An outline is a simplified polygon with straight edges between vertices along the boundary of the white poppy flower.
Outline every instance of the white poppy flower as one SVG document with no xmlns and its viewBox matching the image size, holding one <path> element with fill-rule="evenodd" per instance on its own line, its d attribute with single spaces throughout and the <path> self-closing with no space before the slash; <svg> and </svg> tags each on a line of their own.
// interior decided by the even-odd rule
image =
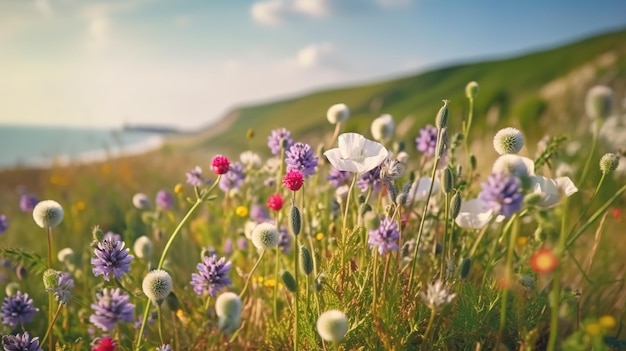
<svg viewBox="0 0 626 351">
<path fill-rule="evenodd" d="M 534 193 L 542 194 L 542 197 L 537 206 L 544 207 L 555 207 L 559 202 L 561 195 L 570 196 L 578 191 L 578 189 L 569 177 L 560 177 L 553 179 L 542 176 L 533 176 L 530 178 L 531 184 L 531 188 Z"/>
<path fill-rule="evenodd" d="M 330 163 L 337 169 L 341 171 L 347 171 L 353 173 L 362 174 L 371 170 L 379 165 L 384 161 L 388 154 L 387 149 L 380 143 L 369 140 L 357 133 L 343 133 L 338 138 L 338 148 L 331 149 L 323 153 Z"/>
<path fill-rule="evenodd" d="M 466 201 L 462 201 L 459 214 L 455 220 L 456 224 L 463 228 L 470 229 L 481 229 L 490 222 L 494 215 L 494 211 L 490 209 L 485 209 L 483 203 L 480 199 L 476 198 Z M 496 222 L 500 222 L 504 220 L 504 216 L 498 215 L 495 220 Z"/>
</svg>

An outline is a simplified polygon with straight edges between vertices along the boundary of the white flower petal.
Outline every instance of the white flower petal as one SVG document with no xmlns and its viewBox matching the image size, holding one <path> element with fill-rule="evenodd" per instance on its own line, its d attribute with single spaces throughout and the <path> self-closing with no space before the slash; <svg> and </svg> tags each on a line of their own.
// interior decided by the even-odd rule
<svg viewBox="0 0 626 351">
<path fill-rule="evenodd" d="M 569 177 L 559 177 L 555 179 L 558 188 L 568 197 L 577 192 L 578 192 L 578 189 L 573 182 Z"/>
<path fill-rule="evenodd" d="M 470 229 L 481 229 L 491 221 L 494 215 L 493 210 L 486 210 L 483 203 L 480 199 L 476 198 L 466 201 L 462 201 L 462 202 L 459 214 L 455 220 L 456 224 L 463 228 Z M 495 218 L 495 222 L 502 222 L 506 217 L 499 215 Z"/>
<path fill-rule="evenodd" d="M 357 133 L 343 133 L 338 138 L 338 142 L 339 150 L 341 153 L 341 157 L 345 159 L 354 159 L 360 157 L 360 150 L 362 150 L 365 139 L 363 136 Z"/>
<path fill-rule="evenodd" d="M 550 208 L 559 204 L 561 194 L 569 196 L 577 192 L 578 190 L 569 177 L 560 177 L 556 179 L 553 179 L 542 176 L 532 176 L 530 179 L 532 188 L 534 193 L 542 194 L 542 199 L 538 204 L 538 206 Z"/>
</svg>

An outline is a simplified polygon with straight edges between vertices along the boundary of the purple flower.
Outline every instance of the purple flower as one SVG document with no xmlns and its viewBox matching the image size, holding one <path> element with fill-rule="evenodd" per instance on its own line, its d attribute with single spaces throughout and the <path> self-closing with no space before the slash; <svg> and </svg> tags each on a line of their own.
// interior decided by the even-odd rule
<svg viewBox="0 0 626 351">
<path fill-rule="evenodd" d="M 170 345 L 168 344 L 165 344 L 161 345 L 162 346 L 156 348 L 156 351 L 172 351 L 172 349 Z"/>
<path fill-rule="evenodd" d="M 266 207 L 261 205 L 255 204 L 256 205 L 252 205 L 250 210 L 249 217 L 254 221 L 259 223 L 267 221 L 271 219 L 268 211 Z"/>
<path fill-rule="evenodd" d="M 519 179 L 513 176 L 507 175 L 503 173 L 493 173 L 488 177 L 487 181 L 481 184 L 482 190 L 478 197 L 483 203 L 486 209 L 491 209 L 503 215 L 507 218 L 520 209 L 522 204 L 523 196 Z"/>
<path fill-rule="evenodd" d="M 226 173 L 222 175 L 219 182 L 219 186 L 222 191 L 227 192 L 232 189 L 236 189 L 240 188 L 243 184 L 245 177 L 243 166 L 240 162 L 235 162 L 230 165 L 230 169 Z"/>
<path fill-rule="evenodd" d="M 377 191 L 381 189 L 380 172 L 380 165 L 361 175 L 357 180 L 356 184 L 358 188 L 359 188 L 361 192 L 367 192 L 371 185 L 373 187 L 373 191 Z"/>
<path fill-rule="evenodd" d="M 310 145 L 302 143 L 294 143 L 286 152 L 286 157 L 287 171 L 292 170 L 296 170 L 301 171 L 303 175 L 307 176 L 311 176 L 315 173 L 318 162 L 318 158 L 314 156 L 313 150 L 311 149 Z"/>
<path fill-rule="evenodd" d="M 223 244 L 223 251 L 225 255 L 230 255 L 233 251 L 233 240 L 230 238 L 226 238 Z"/>
<path fill-rule="evenodd" d="M 282 253 L 287 255 L 291 252 L 291 248 L 292 238 L 289 232 L 285 226 L 281 226 L 279 230 L 279 240 L 278 247 L 281 251 Z"/>
<path fill-rule="evenodd" d="M 351 179 L 352 175 L 350 172 L 344 171 L 339 170 L 333 167 L 332 167 L 328 174 L 327 179 L 335 189 L 343 185 L 346 185 L 350 179 Z"/>
<path fill-rule="evenodd" d="M 428 156 L 434 156 L 437 141 L 438 133 L 438 129 L 432 125 L 428 125 L 419 131 L 420 135 L 416 139 L 416 146 L 417 150 Z"/>
<path fill-rule="evenodd" d="M 56 300 L 60 303 L 67 304 L 71 295 L 71 289 L 73 289 L 75 284 L 73 279 L 68 272 L 61 272 L 58 279 L 57 286 L 53 290 L 54 295 Z"/>
<path fill-rule="evenodd" d="M 248 239 L 244 237 L 239 237 L 237 240 L 237 245 L 238 249 L 242 251 L 246 251 L 248 248 Z"/>
<path fill-rule="evenodd" d="M 207 291 L 211 297 L 215 297 L 216 293 L 224 287 L 231 285 L 232 283 L 227 275 L 231 267 L 232 263 L 223 257 L 218 260 L 216 256 L 214 255 L 210 257 L 204 257 L 202 262 L 197 265 L 198 274 L 192 272 L 192 278 L 191 283 L 194 287 L 194 291 L 197 295 L 201 295 Z"/>
<path fill-rule="evenodd" d="M 285 150 L 289 149 L 293 143 L 293 139 L 291 137 L 291 133 L 287 129 L 283 128 L 279 128 L 272 131 L 268 138 L 268 145 L 273 155 L 279 155 L 281 151 L 281 147 L 285 142 Z"/>
<path fill-rule="evenodd" d="M 94 257 L 91 258 L 92 269 L 94 276 L 104 275 L 104 280 L 109 281 L 109 274 L 113 274 L 117 280 L 130 270 L 130 263 L 133 259 L 133 256 L 129 254 L 129 248 L 124 249 L 125 245 L 123 241 L 106 238 L 99 242 L 94 251 Z"/>
<path fill-rule="evenodd" d="M 370 230 L 369 233 L 368 243 L 371 248 L 377 247 L 380 255 L 384 255 L 390 251 L 398 251 L 398 242 L 400 234 L 399 232 L 397 223 L 389 218 L 383 218 L 381 221 L 378 229 Z"/>
<path fill-rule="evenodd" d="M 20 200 L 20 207 L 21 211 L 26 212 L 32 212 L 34 208 L 40 200 L 34 195 L 32 194 L 22 194 Z"/>
<path fill-rule="evenodd" d="M 96 293 L 97 303 L 90 305 L 94 313 L 89 317 L 89 321 L 99 328 L 106 332 L 113 330 L 118 322 L 134 322 L 134 312 L 135 306 L 129 302 L 129 296 L 121 291 L 119 288 L 113 289 L 104 288 L 102 292 Z"/>
<path fill-rule="evenodd" d="M 33 300 L 29 298 L 28 293 L 22 293 L 18 291 L 15 295 L 5 297 L 1 306 L 0 315 L 2 318 L 2 323 L 10 326 L 14 328 L 23 323 L 32 321 L 34 314 L 40 310 L 37 308 L 33 307 Z"/>
<path fill-rule="evenodd" d="M 6 215 L 2 214 L 1 216 L 0 214 L 0 234 L 5 232 L 8 228 L 8 219 Z"/>
<path fill-rule="evenodd" d="M 14 335 L 6 335 L 2 337 L 2 344 L 3 350 L 8 351 L 44 351 L 40 346 L 38 337 L 36 337 L 31 340 L 28 332 L 24 332 L 21 336 L 20 334 Z"/>
<path fill-rule="evenodd" d="M 195 168 L 186 173 L 187 181 L 188 184 L 197 187 L 201 186 L 205 181 L 203 177 L 202 176 L 202 169 L 198 166 L 195 167 Z"/>
<path fill-rule="evenodd" d="M 157 192 L 156 197 L 156 206 L 162 209 L 169 209 L 173 207 L 174 198 L 173 196 L 169 191 L 165 190 L 161 190 Z"/>
<path fill-rule="evenodd" d="M 104 234 L 103 239 L 110 239 L 114 241 L 122 241 L 122 238 L 120 234 L 115 233 L 111 231 L 109 231 Z"/>
</svg>

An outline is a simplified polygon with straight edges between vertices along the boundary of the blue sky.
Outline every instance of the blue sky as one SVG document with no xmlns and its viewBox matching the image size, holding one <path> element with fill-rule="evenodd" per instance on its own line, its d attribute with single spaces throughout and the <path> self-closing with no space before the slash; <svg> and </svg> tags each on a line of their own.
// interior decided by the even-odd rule
<svg viewBox="0 0 626 351">
<path fill-rule="evenodd" d="M 626 0 L 589 1 L 401 0 L 264 0 L 246 1 L 224 0 L 113 0 L 106 1 L 76 0 L 0 0 L 0 123 L 43 124 L 101 127 L 114 127 L 125 123 L 155 123 L 193 129 L 213 121 L 235 106 L 288 96 L 331 86 L 351 84 L 398 76 L 448 64 L 514 55 L 567 42 L 605 31 L 626 27 Z"/>
</svg>

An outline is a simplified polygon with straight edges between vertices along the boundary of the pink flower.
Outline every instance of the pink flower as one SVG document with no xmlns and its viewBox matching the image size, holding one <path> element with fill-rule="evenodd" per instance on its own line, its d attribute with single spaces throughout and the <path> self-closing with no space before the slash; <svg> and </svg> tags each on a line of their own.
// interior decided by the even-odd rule
<svg viewBox="0 0 626 351">
<path fill-rule="evenodd" d="M 229 159 L 222 155 L 218 155 L 213 158 L 213 159 L 211 163 L 211 167 L 214 173 L 220 175 L 224 174 L 228 172 L 230 168 L 230 164 Z"/>
<path fill-rule="evenodd" d="M 285 174 L 285 175 L 283 179 L 283 183 L 288 189 L 292 191 L 296 191 L 300 189 L 302 187 L 303 183 L 303 174 L 299 171 L 294 169 L 289 171 Z"/>
<path fill-rule="evenodd" d="M 116 344 L 111 337 L 107 336 L 100 339 L 99 340 L 97 344 L 93 347 L 92 351 L 114 351 L 118 348 Z"/>
<path fill-rule="evenodd" d="M 279 194 L 273 194 L 268 198 L 267 205 L 269 208 L 275 211 L 279 211 L 283 206 L 284 201 L 283 200 L 282 196 Z"/>
</svg>

